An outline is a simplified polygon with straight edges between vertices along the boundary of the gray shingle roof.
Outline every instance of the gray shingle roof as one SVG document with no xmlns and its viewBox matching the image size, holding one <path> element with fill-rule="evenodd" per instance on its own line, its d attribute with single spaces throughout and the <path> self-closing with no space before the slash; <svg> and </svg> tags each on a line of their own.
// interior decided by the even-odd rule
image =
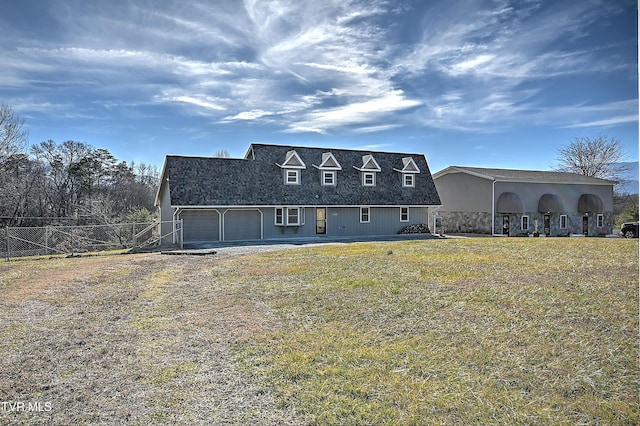
<svg viewBox="0 0 640 426">
<path fill-rule="evenodd" d="M 436 177 L 451 171 L 465 171 L 486 176 L 488 178 L 493 178 L 497 180 L 505 180 L 521 182 L 531 182 L 562 183 L 612 185 L 617 182 L 604 179 L 590 177 L 574 173 L 551 171 L 521 170 L 471 167 L 463 166 L 451 166 L 435 174 Z"/>
<path fill-rule="evenodd" d="M 439 205 L 440 201 L 425 157 L 421 154 L 394 153 L 260 144 L 252 144 L 245 159 L 199 157 L 167 156 L 163 176 L 169 179 L 170 200 L 172 206 L 232 206 L 325 205 Z M 282 164 L 289 150 L 295 150 L 306 165 L 306 169 L 301 170 L 301 185 L 284 185 L 283 170 L 276 164 Z M 322 164 L 322 153 L 331 152 L 342 167 L 342 171 L 337 171 L 337 184 L 333 186 L 321 186 L 321 171 L 314 167 Z M 362 187 L 360 172 L 353 167 L 362 167 L 362 157 L 371 153 L 382 169 L 377 174 L 375 187 Z M 415 177 L 415 188 L 402 187 L 401 174 L 393 169 L 403 169 L 403 157 L 412 157 L 420 171 Z"/>
</svg>

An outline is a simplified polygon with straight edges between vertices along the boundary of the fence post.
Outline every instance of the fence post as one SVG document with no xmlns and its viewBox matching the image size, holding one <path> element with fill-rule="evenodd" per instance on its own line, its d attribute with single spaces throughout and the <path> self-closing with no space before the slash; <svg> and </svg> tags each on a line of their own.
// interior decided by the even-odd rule
<svg viewBox="0 0 640 426">
<path fill-rule="evenodd" d="M 75 244 L 74 231 L 74 227 L 72 224 L 70 229 L 71 243 L 71 256 L 73 257 L 75 254 Z"/>
<path fill-rule="evenodd" d="M 45 255 L 48 255 L 48 231 L 49 227 L 47 226 L 44 227 L 45 245 Z"/>
<path fill-rule="evenodd" d="M 6 261 L 8 262 L 10 259 L 10 254 L 9 249 L 10 251 L 9 234 L 9 230 L 8 226 L 5 226 L 5 235 L 6 255 Z"/>
<path fill-rule="evenodd" d="M 179 235 L 180 247 L 182 249 L 184 248 L 183 229 L 183 219 L 180 219 L 179 224 L 180 222 L 180 231 Z"/>
</svg>

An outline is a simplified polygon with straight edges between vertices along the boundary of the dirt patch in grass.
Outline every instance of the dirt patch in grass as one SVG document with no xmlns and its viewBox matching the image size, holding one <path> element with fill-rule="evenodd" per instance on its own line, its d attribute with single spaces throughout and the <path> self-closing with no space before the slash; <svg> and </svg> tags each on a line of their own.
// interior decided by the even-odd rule
<svg viewBox="0 0 640 426">
<path fill-rule="evenodd" d="M 629 240 L 551 239 L 462 239 L 325 245 L 242 255 L 222 254 L 200 257 L 151 254 L 0 263 L 0 346 L 0 400 L 0 423 L 28 424 L 422 424 L 637 424 L 640 419 L 638 397 L 638 242 Z"/>
</svg>

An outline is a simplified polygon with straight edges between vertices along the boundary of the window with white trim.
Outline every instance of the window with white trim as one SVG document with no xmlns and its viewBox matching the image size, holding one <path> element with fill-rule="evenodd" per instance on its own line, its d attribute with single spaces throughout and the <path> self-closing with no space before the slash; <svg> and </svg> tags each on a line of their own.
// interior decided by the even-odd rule
<svg viewBox="0 0 640 426">
<path fill-rule="evenodd" d="M 284 225 L 284 211 L 285 209 L 281 207 L 276 207 L 275 210 L 275 217 L 274 221 L 275 225 L 280 226 Z"/>
<path fill-rule="evenodd" d="M 305 211 L 304 207 L 275 207 L 274 210 L 274 224 L 277 226 L 300 226 L 305 224 Z"/>
<path fill-rule="evenodd" d="M 566 229 L 567 227 L 567 215 L 560 215 L 560 229 Z"/>
<path fill-rule="evenodd" d="M 375 172 L 362 172 L 362 185 L 365 186 L 375 186 L 376 184 L 376 176 Z"/>
<path fill-rule="evenodd" d="M 403 187 L 414 187 L 415 185 L 415 175 L 411 173 L 403 173 L 402 175 L 403 183 Z"/>
<path fill-rule="evenodd" d="M 321 171 L 320 177 L 321 179 L 321 185 L 326 186 L 335 186 L 337 183 L 337 171 L 341 171 L 342 169 L 341 165 L 331 152 L 326 152 L 322 154 L 322 161 L 320 165 L 312 165 Z"/>
<path fill-rule="evenodd" d="M 597 227 L 599 227 L 599 228 L 604 226 L 604 218 L 603 214 L 598 214 L 597 217 Z"/>
<path fill-rule="evenodd" d="M 334 171 L 328 171 L 324 170 L 323 172 L 322 170 L 322 185 L 325 186 L 335 186 L 336 184 L 336 172 Z"/>
<path fill-rule="evenodd" d="M 400 210 L 400 222 L 408 222 L 409 220 L 409 208 L 407 207 L 401 207 Z"/>
<path fill-rule="evenodd" d="M 529 216 L 524 215 L 521 219 L 521 230 L 525 231 L 529 229 Z"/>
<path fill-rule="evenodd" d="M 290 185 L 296 185 L 300 184 L 300 171 L 297 169 L 285 169 L 285 184 Z"/>
<path fill-rule="evenodd" d="M 361 207 L 360 210 L 360 222 L 363 223 L 369 223 L 370 221 L 370 208 L 368 207 Z"/>
</svg>

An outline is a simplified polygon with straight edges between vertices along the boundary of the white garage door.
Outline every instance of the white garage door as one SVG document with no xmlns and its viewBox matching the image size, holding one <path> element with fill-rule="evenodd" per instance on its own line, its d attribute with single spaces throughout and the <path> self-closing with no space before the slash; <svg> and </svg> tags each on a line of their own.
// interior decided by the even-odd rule
<svg viewBox="0 0 640 426">
<path fill-rule="evenodd" d="M 252 240 L 261 239 L 262 220 L 260 212 L 257 210 L 229 210 L 224 213 L 224 241 Z"/>
<path fill-rule="evenodd" d="M 180 212 L 180 216 L 183 221 L 183 238 L 185 242 L 198 242 L 217 241 L 220 239 L 219 232 L 219 215 L 217 211 L 207 210 L 188 210 Z"/>
</svg>

